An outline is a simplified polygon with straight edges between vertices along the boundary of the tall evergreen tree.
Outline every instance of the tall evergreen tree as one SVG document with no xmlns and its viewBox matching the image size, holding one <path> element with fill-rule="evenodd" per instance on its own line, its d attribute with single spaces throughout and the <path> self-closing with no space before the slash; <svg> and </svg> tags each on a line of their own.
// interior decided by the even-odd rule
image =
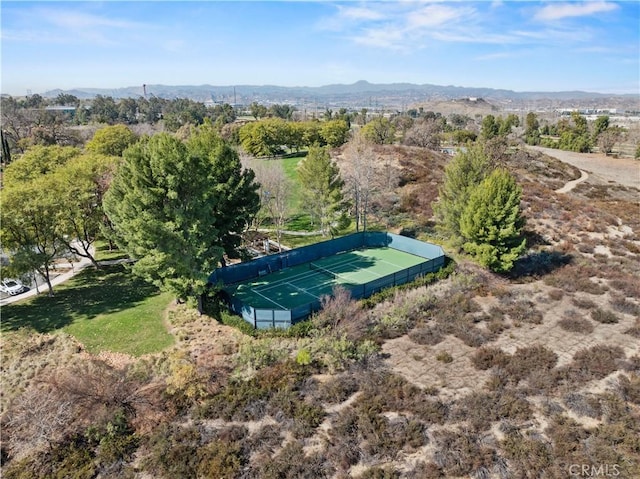
<svg viewBox="0 0 640 479">
<path fill-rule="evenodd" d="M 321 147 L 311 147 L 307 156 L 298 166 L 298 177 L 302 187 L 303 204 L 313 219 L 318 221 L 323 237 L 331 232 L 333 223 L 344 213 L 346 206 L 342 191 L 344 184 L 338 167 L 331 159 L 326 149 Z"/>
<path fill-rule="evenodd" d="M 439 191 L 439 198 L 433 207 L 438 223 L 438 228 L 444 235 L 448 236 L 459 246 L 462 242 L 462 236 L 460 230 L 460 218 L 468 202 L 472 192 L 486 177 L 493 169 L 493 164 L 484 151 L 482 144 L 470 146 L 466 151 L 459 151 L 451 162 L 446 166 L 444 182 Z"/>
<path fill-rule="evenodd" d="M 497 272 L 505 272 L 511 269 L 516 259 L 521 255 L 525 248 L 525 240 L 520 233 L 524 224 L 520 208 L 521 189 L 508 171 L 501 169 L 496 169 L 471 192 L 469 199 L 460 217 L 460 230 L 465 242 L 463 246 L 464 250 L 476 258 L 479 263 Z"/>
<path fill-rule="evenodd" d="M 138 260 L 133 267 L 134 273 L 183 299 L 197 298 L 200 311 L 209 274 L 222 263 L 224 253 L 234 254 L 239 242 L 238 238 L 250 215 L 254 214 L 259 204 L 252 172 L 241 169 L 237 154 L 208 130 L 197 131 L 186 144 L 167 134 L 160 134 L 134 145 L 125 152 L 123 160 L 104 199 L 104 209 L 113 225 L 116 244 Z"/>
</svg>

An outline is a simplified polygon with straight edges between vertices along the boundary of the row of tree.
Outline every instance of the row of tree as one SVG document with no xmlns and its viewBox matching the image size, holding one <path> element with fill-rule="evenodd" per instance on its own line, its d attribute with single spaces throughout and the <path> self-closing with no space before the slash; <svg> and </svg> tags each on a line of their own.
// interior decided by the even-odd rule
<svg viewBox="0 0 640 479">
<path fill-rule="evenodd" d="M 0 199 L 2 203 L 0 236 L 3 248 L 11 254 L 10 272 L 22 275 L 36 270 L 45 280 L 52 295 L 51 272 L 57 259 L 67 253 L 88 258 L 97 267 L 92 247 L 100 235 L 112 241 L 137 262 L 132 268 L 135 273 L 182 299 L 200 297 L 205 291 L 208 275 L 228 257 L 238 257 L 241 236 L 260 206 L 254 172 L 242 168 L 236 151 L 219 137 L 211 125 L 193 129 L 185 142 L 168 133 L 138 139 L 122 124 L 99 131 L 83 151 L 73 147 L 35 146 L 5 168 Z"/>
<path fill-rule="evenodd" d="M 38 146 L 29 150 L 18 160 L 5 169 L 3 177 L 4 186 L 0 194 L 0 199 L 2 203 L 0 237 L 3 249 L 12 253 L 9 270 L 21 275 L 37 272 L 47 283 L 50 295 L 52 295 L 51 274 L 54 261 L 65 253 L 90 259 L 93 264 L 97 264 L 92 252 L 92 246 L 105 222 L 102 210 L 102 199 L 108 187 L 110 178 L 116 166 L 116 158 L 98 153 L 84 152 L 74 147 Z"/>
<path fill-rule="evenodd" d="M 541 126 L 535 114 L 530 112 L 526 116 L 525 142 L 532 145 L 538 145 L 570 151 L 585 152 L 591 152 L 596 145 L 601 153 L 608 155 L 612 152 L 614 147 L 625 135 L 625 130 L 618 126 L 610 124 L 610 119 L 608 115 L 599 116 L 592 124 L 590 129 L 586 118 L 578 112 L 572 112 L 570 117 L 563 117 L 555 124 L 546 124 Z"/>
<path fill-rule="evenodd" d="M 287 147 L 290 151 L 298 151 L 302 148 L 314 145 L 337 147 L 342 145 L 347 141 L 349 134 L 349 127 L 344 120 L 331 120 L 323 122 L 314 121 L 296 122 L 288 121 L 278 118 L 271 118 L 248 123 L 239 129 L 239 141 L 245 151 L 255 157 L 268 156 L 272 157 L 284 152 Z"/>
</svg>

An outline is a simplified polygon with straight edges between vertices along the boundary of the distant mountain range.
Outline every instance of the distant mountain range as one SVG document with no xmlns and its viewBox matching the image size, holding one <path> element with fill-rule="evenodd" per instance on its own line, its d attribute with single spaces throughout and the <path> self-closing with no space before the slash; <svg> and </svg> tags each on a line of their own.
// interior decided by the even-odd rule
<svg viewBox="0 0 640 479">
<path fill-rule="evenodd" d="M 334 84 L 317 87 L 288 87 L 272 85 L 231 85 L 227 86 L 195 85 L 174 86 L 166 85 L 143 85 L 112 89 L 90 88 L 80 88 L 69 90 L 58 89 L 45 92 L 44 97 L 55 97 L 60 93 L 68 93 L 83 99 L 90 99 L 97 95 L 110 96 L 116 98 L 139 97 L 145 94 L 168 99 L 175 98 L 189 98 L 193 100 L 247 104 L 254 101 L 263 102 L 283 102 L 297 104 L 322 105 L 374 107 L 409 106 L 423 102 L 467 98 L 482 98 L 500 102 L 536 102 L 542 100 L 557 102 L 574 101 L 587 101 L 613 99 L 625 102 L 638 102 L 640 96 L 631 94 L 619 95 L 580 91 L 538 92 L 518 92 L 510 90 L 500 89 L 404 83 L 376 84 L 362 80 L 352 84 Z"/>
</svg>

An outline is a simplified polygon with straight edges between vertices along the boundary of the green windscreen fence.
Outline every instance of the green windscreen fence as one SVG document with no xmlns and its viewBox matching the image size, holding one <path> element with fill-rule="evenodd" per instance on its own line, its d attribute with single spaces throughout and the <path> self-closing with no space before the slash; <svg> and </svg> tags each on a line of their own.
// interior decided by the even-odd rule
<svg viewBox="0 0 640 479">
<path fill-rule="evenodd" d="M 321 297 L 331 292 L 332 285 L 338 284 L 349 289 L 353 298 L 358 299 L 367 297 L 383 289 L 412 281 L 418 277 L 438 270 L 444 265 L 445 257 L 444 252 L 440 246 L 389 233 L 379 232 L 363 232 L 294 249 L 254 260 L 217 269 L 209 277 L 209 283 L 220 285 L 228 294 L 230 309 L 258 328 L 280 327 L 285 328 L 307 317 L 320 308 Z M 358 272 L 351 268 L 353 261 L 346 263 L 343 258 L 350 258 L 351 251 L 369 251 L 356 259 L 366 265 Z M 394 258 L 391 249 L 414 256 L 407 262 L 402 262 L 399 254 Z M 368 260 L 379 265 L 377 268 L 366 266 Z M 380 255 L 374 254 L 377 248 L 381 249 Z M 390 251 L 382 256 L 382 250 Z"/>
</svg>

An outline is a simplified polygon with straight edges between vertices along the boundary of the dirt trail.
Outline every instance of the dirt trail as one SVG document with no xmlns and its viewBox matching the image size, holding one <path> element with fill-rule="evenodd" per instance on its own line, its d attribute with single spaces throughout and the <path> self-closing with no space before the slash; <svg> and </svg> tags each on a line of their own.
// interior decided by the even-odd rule
<svg viewBox="0 0 640 479">
<path fill-rule="evenodd" d="M 593 176 L 607 182 L 612 181 L 628 187 L 634 187 L 640 189 L 640 161 L 626 158 L 612 158 L 601 154 L 585 153 L 581 153 L 534 146 L 527 147 L 532 150 L 537 151 L 572 165 L 582 170 L 589 172 Z"/>
<path fill-rule="evenodd" d="M 581 173 L 580 178 L 567 182 L 564 186 L 554 191 L 557 193 L 567 193 L 574 189 L 577 185 L 587 180 L 589 177 L 588 173 L 580 169 Z"/>
</svg>

